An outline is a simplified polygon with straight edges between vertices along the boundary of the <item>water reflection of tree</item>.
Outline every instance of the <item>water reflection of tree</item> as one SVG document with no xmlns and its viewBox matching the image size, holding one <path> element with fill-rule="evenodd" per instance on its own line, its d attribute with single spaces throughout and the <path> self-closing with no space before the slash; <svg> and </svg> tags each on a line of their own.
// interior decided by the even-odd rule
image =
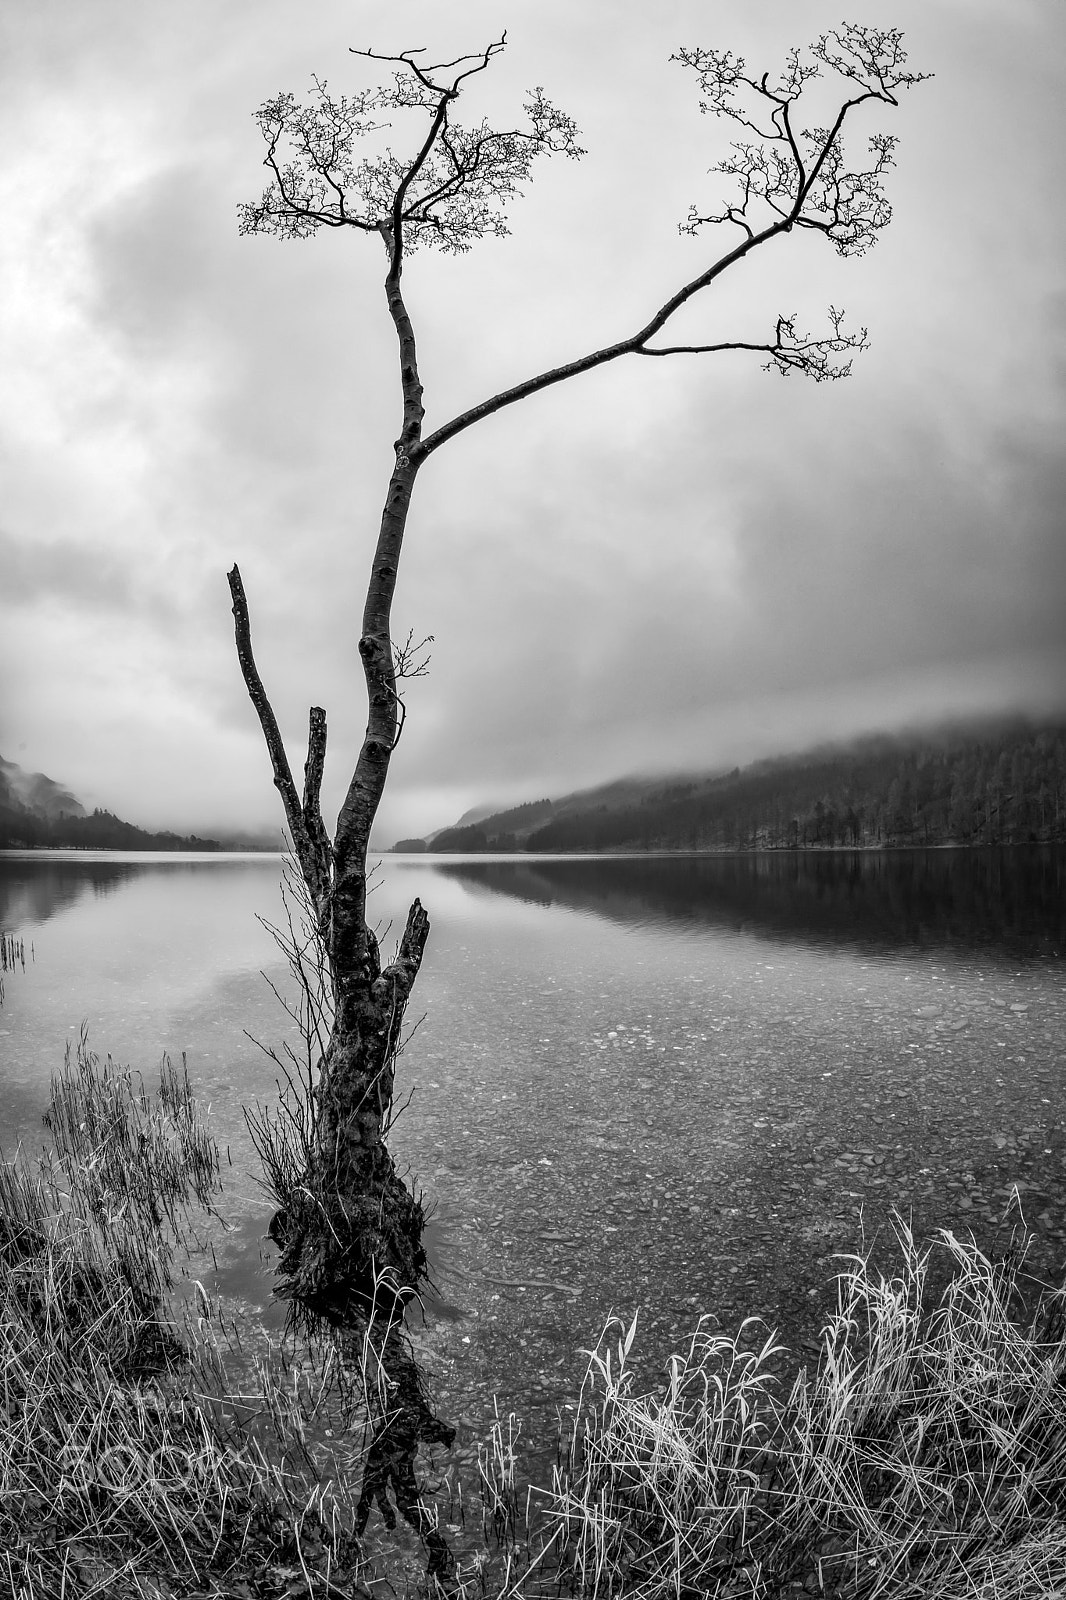
<svg viewBox="0 0 1066 1600">
<path fill-rule="evenodd" d="M 332 1424 L 356 1439 L 362 1475 L 353 1531 L 362 1546 L 375 1506 L 387 1530 L 397 1528 L 397 1513 L 419 1538 L 426 1553 L 428 1577 L 443 1580 L 455 1574 L 455 1559 L 440 1526 L 437 1511 L 429 1506 L 420 1473 L 419 1452 L 437 1445 L 451 1449 L 457 1430 L 435 1414 L 426 1374 L 416 1357 L 405 1323 L 406 1302 L 385 1296 L 365 1302 L 351 1295 L 342 1303 L 309 1305 L 290 1299 L 287 1304 L 285 1345 L 290 1346 L 290 1360 L 300 1351 L 299 1367 L 306 1359 L 334 1392 L 340 1408 Z M 276 1217 L 269 1232 L 276 1238 L 280 1231 Z"/>
<path fill-rule="evenodd" d="M 429 1576 L 441 1578 L 454 1572 L 454 1558 L 433 1514 L 424 1505 L 415 1465 L 420 1445 L 440 1444 L 448 1448 L 454 1443 L 455 1429 L 438 1418 L 431 1407 L 424 1375 L 401 1322 L 386 1319 L 383 1330 L 371 1323 L 365 1329 L 362 1354 L 364 1376 L 371 1357 L 376 1368 L 377 1382 L 366 1385 L 374 1427 L 366 1457 L 356 1521 L 356 1532 L 362 1539 L 375 1503 L 388 1529 L 397 1526 L 389 1491 L 402 1517 L 417 1532 L 427 1551 Z"/>
</svg>

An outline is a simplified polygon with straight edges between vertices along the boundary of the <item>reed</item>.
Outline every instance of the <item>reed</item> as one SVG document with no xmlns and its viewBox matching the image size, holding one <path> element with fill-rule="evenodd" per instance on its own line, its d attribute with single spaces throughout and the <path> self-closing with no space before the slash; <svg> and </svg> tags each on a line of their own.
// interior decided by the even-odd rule
<svg viewBox="0 0 1066 1600">
<path fill-rule="evenodd" d="M 666 1386 L 652 1394 L 636 1392 L 629 1361 L 637 1322 L 611 1325 L 591 1355 L 574 1439 L 543 1503 L 545 1528 L 536 1565 L 583 1595 L 763 1600 L 801 1594 L 904 1600 L 1036 1600 L 1066 1594 L 1066 1323 L 1062 1291 L 1044 1294 L 1033 1317 L 1019 1316 L 1020 1251 L 994 1263 L 970 1240 L 946 1232 L 924 1250 L 897 1218 L 901 1269 L 886 1279 L 863 1257 L 848 1258 L 813 1373 L 803 1369 L 784 1398 L 773 1377 L 774 1339 L 753 1339 L 750 1324 L 730 1339 L 702 1320 L 684 1353 L 671 1358 Z M 947 1286 L 938 1295 L 930 1291 L 931 1266 L 948 1269 Z M 509 1576 L 511 1594 L 529 1586 Z"/>
<path fill-rule="evenodd" d="M 301 872 L 291 855 L 286 855 L 281 886 L 284 926 L 258 918 L 284 958 L 295 984 L 294 995 L 284 995 L 270 979 L 262 975 L 295 1029 L 297 1048 L 285 1040 L 279 1049 L 247 1035 L 278 1069 L 277 1096 L 271 1103 L 244 1108 L 244 1117 L 262 1169 L 258 1181 L 275 1206 L 275 1219 L 299 1216 L 317 1207 L 307 1179 L 316 1164 L 317 1080 L 332 1026 L 333 1006 L 325 952 Z"/>
<path fill-rule="evenodd" d="M 83 1037 L 53 1081 L 47 1118 L 54 1145 L 33 1158 L 23 1151 L 0 1166 L 0 1587 L 16 1600 L 88 1600 L 93 1597 L 280 1595 L 293 1592 L 298 1578 L 309 1597 L 349 1593 L 360 1564 L 351 1484 L 359 1482 L 360 1439 L 323 1427 L 323 1415 L 343 1415 L 347 1401 L 327 1360 L 295 1365 L 275 1350 L 238 1373 L 211 1320 L 207 1296 L 199 1289 L 196 1310 L 175 1314 L 174 1269 L 193 1212 L 215 1205 L 219 1187 L 217 1150 L 198 1115 L 186 1075 L 164 1062 L 158 1087 L 150 1095 L 131 1073 L 93 1055 Z"/>
<path fill-rule="evenodd" d="M 783 1348 L 752 1319 L 730 1337 L 704 1317 L 655 1390 L 639 1389 L 632 1364 L 638 1322 L 610 1324 L 590 1355 L 575 1422 L 550 1485 L 538 1492 L 519 1484 L 519 1421 L 499 1414 L 479 1457 L 483 1543 L 453 1563 L 414 1468 L 418 1440 L 448 1442 L 425 1402 L 422 1429 L 389 1455 L 394 1401 L 382 1350 L 356 1338 L 326 1340 L 234 1365 L 202 1289 L 193 1308 L 174 1315 L 174 1280 L 192 1221 L 219 1204 L 218 1156 L 182 1072 L 165 1063 L 152 1094 L 128 1071 L 93 1056 L 83 1036 L 50 1086 L 51 1150 L 0 1165 L 0 1588 L 19 1600 L 250 1595 L 350 1596 L 375 1579 L 360 1542 L 372 1501 L 392 1486 L 408 1523 L 439 1557 L 426 1591 L 500 1600 L 559 1592 L 636 1600 L 782 1600 L 790 1595 L 830 1595 L 841 1600 L 1051 1600 L 1066 1593 L 1066 1295 L 1050 1290 L 1025 1312 L 1022 1247 L 993 1262 L 971 1239 L 947 1233 L 922 1249 L 897 1218 L 898 1270 L 882 1275 L 865 1255 L 845 1258 L 817 1360 L 786 1388 L 778 1380 Z"/>
<path fill-rule="evenodd" d="M 0 972 L 14 970 L 18 966 L 25 972 L 26 960 L 26 948 L 24 938 L 0 931 Z"/>
<path fill-rule="evenodd" d="M 949 1231 L 922 1248 L 897 1217 L 898 1266 L 886 1276 L 864 1255 L 844 1258 L 816 1362 L 782 1385 L 783 1347 L 752 1318 L 729 1336 L 704 1317 L 654 1390 L 642 1390 L 633 1375 L 638 1321 L 611 1323 L 591 1353 L 574 1423 L 549 1486 L 538 1492 L 520 1484 L 518 1419 L 499 1413 L 479 1457 L 483 1538 L 454 1562 L 415 1463 L 420 1445 L 452 1442 L 433 1414 L 404 1344 L 402 1326 L 368 1321 L 380 1337 L 339 1335 L 235 1362 L 204 1291 L 177 1313 L 189 1231 L 220 1202 L 218 1153 L 196 1109 L 186 1072 L 164 1062 L 156 1089 L 92 1053 L 83 1035 L 53 1082 L 47 1118 L 52 1148 L 0 1165 L 0 1592 L 18 1600 L 300 1596 L 315 1600 L 366 1592 L 377 1581 L 361 1542 L 374 1503 L 391 1528 L 388 1493 L 431 1557 L 427 1593 L 504 1600 L 567 1592 L 596 1600 L 777 1600 L 808 1594 L 847 1600 L 1061 1600 L 1066 1593 L 1066 1292 L 1048 1290 L 1026 1301 L 1023 1239 L 996 1260 Z M 412 1395 L 405 1411 L 397 1398 L 403 1372 Z"/>
<path fill-rule="evenodd" d="M 4 1001 L 4 989 L 3 974 L 9 971 L 14 972 L 18 967 L 25 973 L 26 963 L 26 946 L 23 937 L 0 931 L 0 1007 Z M 30 949 L 30 960 L 34 959 L 32 943 Z"/>
</svg>

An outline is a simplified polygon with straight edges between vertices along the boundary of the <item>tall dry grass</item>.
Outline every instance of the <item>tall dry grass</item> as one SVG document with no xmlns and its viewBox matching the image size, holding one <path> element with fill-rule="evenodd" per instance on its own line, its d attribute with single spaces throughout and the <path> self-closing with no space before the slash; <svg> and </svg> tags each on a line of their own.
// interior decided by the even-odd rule
<svg viewBox="0 0 1066 1600">
<path fill-rule="evenodd" d="M 582 1595 L 763 1600 L 801 1594 L 904 1600 L 1061 1600 L 1066 1594 L 1066 1327 L 1063 1292 L 1044 1294 L 1033 1316 L 1021 1311 L 1018 1252 L 995 1264 L 972 1241 L 946 1232 L 924 1250 L 897 1218 L 901 1265 L 895 1276 L 883 1277 L 862 1257 L 849 1258 L 838 1282 L 838 1305 L 822 1334 L 819 1360 L 782 1396 L 772 1375 L 773 1339 L 752 1342 L 750 1326 L 731 1339 L 702 1321 L 684 1353 L 672 1358 L 665 1386 L 653 1394 L 637 1392 L 629 1362 L 636 1325 L 611 1327 L 591 1356 L 573 1441 L 545 1502 L 537 1581 L 547 1567 Z M 490 1504 L 502 1496 L 487 1455 L 482 1462 Z M 932 1267 L 948 1280 L 940 1292 L 931 1290 Z M 508 1579 L 510 1594 L 529 1586 L 524 1575 Z"/>
<path fill-rule="evenodd" d="M 296 1365 L 272 1355 L 244 1365 L 237 1381 L 202 1289 L 191 1312 L 175 1313 L 175 1268 L 197 1213 L 214 1206 L 219 1190 L 217 1150 L 199 1116 L 185 1075 L 164 1062 L 158 1088 L 149 1094 L 131 1073 L 93 1055 L 83 1037 L 53 1081 L 47 1120 L 53 1148 L 0 1165 L 0 1590 L 16 1600 L 88 1600 L 92 1597 L 251 1595 L 349 1593 L 360 1561 L 354 1534 L 361 1441 L 323 1423 L 350 1415 L 351 1394 L 328 1355 Z"/>
<path fill-rule="evenodd" d="M 817 1362 L 786 1389 L 777 1380 L 783 1349 L 751 1322 L 729 1337 L 704 1318 L 655 1391 L 642 1391 L 633 1374 L 636 1322 L 612 1325 L 591 1354 L 574 1429 L 550 1488 L 538 1494 L 519 1483 L 517 1421 L 499 1417 L 480 1459 L 486 1548 L 438 1562 L 427 1589 L 484 1599 L 566 1593 L 637 1600 L 769 1600 L 819 1594 L 847 1600 L 1049 1600 L 1066 1598 L 1066 1299 L 1047 1291 L 1030 1314 L 1020 1293 L 1023 1251 L 994 1262 L 972 1241 L 947 1233 L 923 1249 L 898 1222 L 899 1269 L 885 1277 L 864 1256 L 846 1259 Z M 376 1582 L 358 1536 L 388 1491 L 427 1546 L 447 1547 L 414 1465 L 418 1439 L 388 1454 L 395 1400 L 380 1350 L 356 1338 L 308 1345 L 299 1359 L 275 1349 L 235 1368 L 204 1291 L 179 1316 L 175 1292 L 190 1228 L 219 1202 L 218 1153 L 197 1112 L 186 1074 L 165 1064 L 150 1094 L 129 1072 L 96 1058 L 83 1038 L 53 1082 L 48 1114 L 52 1149 L 0 1165 L 0 1589 L 16 1600 L 231 1596 L 349 1596 Z M 371 1450 L 378 1465 L 368 1495 L 365 1471 Z"/>
<path fill-rule="evenodd" d="M 899 1268 L 886 1277 L 865 1256 L 846 1258 L 816 1364 L 781 1386 L 782 1347 L 752 1319 L 731 1337 L 703 1318 L 657 1389 L 643 1392 L 633 1374 L 636 1323 L 611 1325 L 591 1354 L 574 1427 L 551 1485 L 541 1493 L 520 1484 L 517 1420 L 499 1417 L 480 1456 L 484 1544 L 453 1563 L 415 1465 L 418 1445 L 450 1434 L 428 1411 L 408 1440 L 381 1341 L 336 1338 L 234 1364 L 204 1292 L 178 1312 L 189 1235 L 220 1200 L 218 1152 L 197 1111 L 186 1072 L 165 1063 L 151 1093 L 132 1073 L 94 1055 L 83 1036 L 53 1081 L 47 1117 L 52 1147 L 0 1165 L 0 1594 L 15 1600 L 353 1596 L 376 1582 L 360 1540 L 374 1502 L 389 1528 L 388 1494 L 437 1560 L 426 1589 L 487 1600 L 569 1592 L 597 1600 L 776 1600 L 807 1594 L 850 1600 L 1066 1600 L 1066 1295 L 1047 1290 L 1027 1312 L 1022 1248 L 993 1261 L 973 1240 L 946 1233 L 923 1248 L 897 1218 Z M 382 1326 L 381 1340 L 402 1339 L 402 1329 Z"/>
</svg>

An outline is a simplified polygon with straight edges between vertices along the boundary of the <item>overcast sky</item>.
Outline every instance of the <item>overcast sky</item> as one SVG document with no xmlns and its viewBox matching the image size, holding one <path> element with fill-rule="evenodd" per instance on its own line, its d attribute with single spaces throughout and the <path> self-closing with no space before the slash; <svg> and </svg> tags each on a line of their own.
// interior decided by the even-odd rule
<svg viewBox="0 0 1066 1600">
<path fill-rule="evenodd" d="M 0 473 L 0 752 L 136 822 L 184 829 L 279 824 L 280 805 L 235 658 L 225 570 L 237 559 L 249 594 L 257 656 L 297 766 L 312 701 L 329 715 L 328 805 L 340 800 L 366 716 L 356 648 L 365 579 L 400 413 L 379 243 L 352 231 L 295 244 L 237 237 L 236 207 L 264 187 L 254 108 L 281 88 L 303 94 L 315 72 L 340 91 L 368 81 L 348 46 L 427 47 L 435 60 L 482 46 L 506 26 L 509 50 L 469 95 L 466 117 L 512 117 L 527 88 L 539 84 L 578 121 L 586 158 L 542 162 L 505 238 L 462 258 L 419 252 L 406 267 L 430 428 L 503 386 L 631 331 L 730 242 L 728 230 L 679 235 L 690 201 L 707 208 L 726 191 L 706 171 L 726 150 L 731 128 L 699 114 L 694 79 L 668 57 L 681 43 L 735 47 L 761 70 L 841 18 L 820 0 L 307 0 L 11 1 L 0 9 Z M 415 683 L 377 838 L 429 831 L 476 803 L 530 800 L 636 771 L 717 768 L 834 737 L 980 712 L 1066 707 L 1066 541 L 1064 537 L 1066 5 L 1049 0 L 848 0 L 848 19 L 904 28 L 912 66 L 937 75 L 859 129 L 900 134 L 891 227 L 863 259 L 844 261 L 817 235 L 782 237 L 685 317 L 686 338 L 765 338 L 780 310 L 816 327 L 832 302 L 869 327 L 871 347 L 837 385 L 778 378 L 742 355 L 619 362 L 502 413 L 445 447 L 420 474 L 400 573 L 393 632 L 435 635 L 430 678 Z"/>
</svg>

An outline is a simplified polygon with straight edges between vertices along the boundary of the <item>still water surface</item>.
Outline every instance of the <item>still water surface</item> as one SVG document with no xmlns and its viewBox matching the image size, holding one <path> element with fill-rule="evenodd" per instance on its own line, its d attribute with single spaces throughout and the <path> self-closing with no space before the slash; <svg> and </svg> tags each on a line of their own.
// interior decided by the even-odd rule
<svg viewBox="0 0 1066 1600">
<path fill-rule="evenodd" d="M 610 1313 L 642 1309 L 644 1359 L 654 1369 L 705 1310 L 730 1327 L 751 1311 L 765 1315 L 802 1353 L 826 1307 L 836 1252 L 888 1231 L 894 1207 L 920 1228 L 966 1227 L 991 1240 L 1016 1183 L 1038 1240 L 1038 1270 L 1058 1271 L 1066 1248 L 1063 1091 L 1066 1078 L 1066 852 L 1020 850 L 711 858 L 387 858 L 372 901 L 387 950 L 416 894 L 429 909 L 433 931 L 409 1019 L 426 1014 L 399 1069 L 399 1095 L 410 1098 L 393 1141 L 400 1165 L 439 1207 L 433 1234 L 440 1291 L 418 1340 L 450 1420 L 482 1433 L 495 1391 L 547 1436 L 584 1365 L 579 1354 Z M 163 1053 L 182 1055 L 234 1166 L 225 1168 L 234 1231 L 229 1283 L 253 1298 L 266 1299 L 258 1245 L 270 1208 L 257 1188 L 241 1105 L 272 1095 L 276 1069 L 247 1036 L 278 1046 L 287 1021 L 262 974 L 284 988 L 285 968 L 260 920 L 279 921 L 282 861 L 275 857 L 96 856 L 80 853 L 0 855 L 0 928 L 34 946 L 25 972 L 7 973 L 0 1017 L 0 1128 L 6 1153 L 19 1138 L 36 1142 L 50 1074 L 84 1023 L 94 1048 L 150 1074 Z"/>
</svg>

